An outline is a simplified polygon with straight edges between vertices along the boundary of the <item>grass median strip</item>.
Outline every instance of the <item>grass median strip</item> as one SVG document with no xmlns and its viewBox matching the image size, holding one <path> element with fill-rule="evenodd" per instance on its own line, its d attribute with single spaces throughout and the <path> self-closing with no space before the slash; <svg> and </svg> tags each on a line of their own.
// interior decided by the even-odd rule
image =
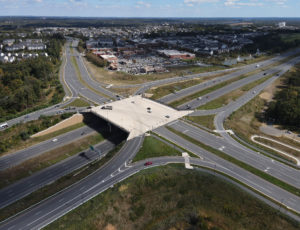
<svg viewBox="0 0 300 230">
<path fill-rule="evenodd" d="M 238 77 L 222 82 L 213 86 L 197 92 L 188 96 L 172 102 L 168 105 L 175 107 L 197 98 L 198 97 L 202 96 L 217 90 L 226 86 L 236 81 L 240 80 L 249 76 L 252 74 L 254 74 L 252 71 L 250 75 L 250 73 L 248 74 L 242 75 Z"/>
<path fill-rule="evenodd" d="M 265 77 L 250 83 L 240 88 L 222 96 L 201 106 L 196 109 L 201 110 L 207 110 L 219 108 L 230 103 L 232 101 L 234 101 L 253 88 L 258 85 L 261 84 L 271 78 L 274 75 L 270 75 Z"/>
<path fill-rule="evenodd" d="M 218 150 L 213 148 L 198 141 L 174 129 L 170 127 L 166 128 L 173 132 L 177 135 L 200 147 L 224 159 L 256 175 L 283 189 L 294 194 L 298 196 L 300 196 L 300 190 L 295 187 L 284 182 L 276 178 L 249 165 Z"/>
<path fill-rule="evenodd" d="M 98 143 L 104 140 L 104 139 L 100 134 L 95 132 L 88 136 L 77 140 L 76 141 L 54 149 L 44 153 L 38 156 L 28 160 L 16 166 L 1 172 L 0 177 L 0 188 L 7 186 L 21 179 L 31 175 L 33 173 L 41 170 L 61 161 L 86 149 L 91 145 Z"/>
<path fill-rule="evenodd" d="M 71 61 L 73 65 L 75 68 L 75 70 L 79 79 L 79 80 L 81 83 L 83 85 L 95 93 L 106 98 L 110 98 L 108 96 L 104 94 L 93 88 L 84 81 L 81 74 L 78 64 L 74 56 L 72 56 L 71 59 Z"/>
<path fill-rule="evenodd" d="M 180 105 L 192 100 L 196 99 L 198 97 L 202 96 L 219 89 L 224 87 L 236 81 L 243 79 L 252 75 L 258 74 L 258 73 L 266 71 L 272 67 L 273 67 L 286 62 L 298 55 L 294 55 L 291 57 L 289 57 L 279 62 L 274 63 L 266 67 L 261 69 L 257 69 L 253 71 L 235 78 L 228 80 L 213 86 L 197 92 L 181 99 L 172 102 L 168 105 L 175 107 L 180 106 Z M 251 87 L 251 83 L 248 84 L 250 85 L 245 88 L 250 87 Z M 266 76 L 269 77 L 271 76 Z"/>
<path fill-rule="evenodd" d="M 188 120 L 205 127 L 211 130 L 214 130 L 215 129 L 214 122 L 215 115 L 206 115 L 204 116 L 188 116 L 186 117 L 187 119 Z"/>
<path fill-rule="evenodd" d="M 135 162 L 141 160 L 142 160 L 153 157 L 166 156 L 181 156 L 181 152 L 174 148 L 173 148 L 165 143 L 156 139 L 155 137 L 150 136 L 146 136 L 144 140 L 143 144 L 140 150 L 136 155 L 133 160 L 133 162 Z"/>
<path fill-rule="evenodd" d="M 72 106 L 79 107 L 86 107 L 91 106 L 89 105 L 91 104 L 86 101 L 80 98 L 81 99 L 76 99 L 64 107 L 65 108 Z"/>
<path fill-rule="evenodd" d="M 36 191 L 22 199 L 0 210 L 0 222 L 20 212 L 41 201 L 54 194 L 59 192 L 91 174 L 97 170 L 102 166 L 112 159 L 115 155 L 122 147 L 123 143 L 121 143 L 113 150 L 108 153 L 100 160 L 89 164 L 89 165 L 75 171 L 59 179 L 53 183 L 42 188 Z"/>
<path fill-rule="evenodd" d="M 235 72 L 235 70 L 233 71 L 228 71 L 224 73 L 214 74 L 216 75 L 210 76 L 206 76 L 204 77 L 191 79 L 178 82 L 165 85 L 157 87 L 154 87 L 147 91 L 147 93 L 152 94 L 154 95 L 150 98 L 155 100 L 167 95 L 186 88 L 199 84 L 205 81 L 219 77 L 230 73 Z"/>
</svg>

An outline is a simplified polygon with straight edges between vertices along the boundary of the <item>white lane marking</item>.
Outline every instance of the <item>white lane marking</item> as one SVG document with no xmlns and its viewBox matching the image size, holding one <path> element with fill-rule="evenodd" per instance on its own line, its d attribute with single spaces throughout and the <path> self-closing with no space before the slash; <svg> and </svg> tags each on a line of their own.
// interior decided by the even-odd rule
<svg viewBox="0 0 300 230">
<path fill-rule="evenodd" d="M 190 130 L 186 130 L 181 133 L 185 133 L 184 134 L 188 132 Z"/>
</svg>

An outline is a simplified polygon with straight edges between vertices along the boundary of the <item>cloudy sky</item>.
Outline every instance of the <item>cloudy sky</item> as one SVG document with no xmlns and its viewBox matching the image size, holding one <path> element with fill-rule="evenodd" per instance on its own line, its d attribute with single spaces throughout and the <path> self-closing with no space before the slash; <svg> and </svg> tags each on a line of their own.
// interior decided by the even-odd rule
<svg viewBox="0 0 300 230">
<path fill-rule="evenodd" d="M 71 16 L 94 17 L 300 17 L 300 0 L 0 0 L 0 16 L 13 15 L 51 16 Z"/>
</svg>

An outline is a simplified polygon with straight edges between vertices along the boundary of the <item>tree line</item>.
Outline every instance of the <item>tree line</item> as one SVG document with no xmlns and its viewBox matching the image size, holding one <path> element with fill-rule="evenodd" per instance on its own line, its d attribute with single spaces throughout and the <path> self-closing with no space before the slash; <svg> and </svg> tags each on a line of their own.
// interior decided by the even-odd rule
<svg viewBox="0 0 300 230">
<path fill-rule="evenodd" d="M 25 59 L 11 63 L 4 63 L 0 64 L 0 118 L 8 118 L 15 114 L 31 108 L 46 101 L 51 98 L 50 104 L 59 102 L 61 93 L 63 95 L 63 89 L 58 78 L 58 68 L 60 64 L 61 49 L 64 43 L 64 38 L 59 35 L 54 35 L 48 38 L 47 49 L 46 51 L 50 57 L 44 57 L 40 56 L 36 58 Z"/>
<path fill-rule="evenodd" d="M 275 100 L 269 103 L 268 108 L 265 114 L 267 119 L 273 121 L 277 124 L 292 127 L 289 129 L 300 129 L 300 64 L 297 64 L 295 72 L 290 72 L 289 77 L 285 80 L 283 88 L 275 94 Z"/>
</svg>

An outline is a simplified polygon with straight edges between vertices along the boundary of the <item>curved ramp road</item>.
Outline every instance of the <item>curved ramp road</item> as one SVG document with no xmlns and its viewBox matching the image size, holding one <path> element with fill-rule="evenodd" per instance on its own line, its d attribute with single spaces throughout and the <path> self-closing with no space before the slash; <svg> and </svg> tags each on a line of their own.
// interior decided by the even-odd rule
<svg viewBox="0 0 300 230">
<path fill-rule="evenodd" d="M 82 138 L 93 132 L 95 132 L 95 130 L 89 127 L 86 126 L 75 130 L 61 135 L 49 140 L 47 140 L 38 144 L 22 150 L 18 151 L 14 153 L 8 154 L 2 157 L 0 157 L 0 171 L 4 170 L 17 165 L 31 158 L 35 157 L 51 150 L 75 141 L 78 139 Z M 53 139 L 57 139 L 57 141 L 53 142 Z"/>
<path fill-rule="evenodd" d="M 282 75 L 284 72 L 283 70 L 287 71 L 289 69 L 295 64 L 300 61 L 300 57 L 297 57 L 285 63 L 270 69 L 264 72 L 250 76 L 234 82 L 212 92 L 202 96 L 201 100 L 195 99 L 194 99 L 179 106 L 177 108 L 181 109 L 185 109 L 189 107 L 194 109 L 209 102 L 222 96 L 243 86 L 260 79 L 269 75 L 275 74 L 276 73 L 280 71 Z"/>
<path fill-rule="evenodd" d="M 233 103 L 230 104 L 226 109 L 222 111 L 217 114 L 214 120 L 214 124 L 217 130 L 223 131 L 225 130 L 223 124 L 226 119 L 227 118 L 235 111 L 247 103 L 252 99 L 258 95 L 259 95 L 262 90 L 275 81 L 277 77 L 272 77 L 265 82 L 258 86 L 257 86 L 251 90 L 253 92 L 248 92 Z M 231 137 L 228 133 L 224 132 L 220 132 L 220 135 L 229 143 L 233 145 L 237 148 L 241 149 L 241 150 L 246 152 L 251 151 L 248 148 L 241 144 Z M 280 75 L 284 74 L 289 68 L 288 66 L 284 67 L 279 74 Z"/>
<path fill-rule="evenodd" d="M 154 132 L 187 150 L 201 157 L 198 161 L 203 162 L 202 159 L 213 163 L 213 169 L 223 172 L 232 177 L 238 180 L 264 195 L 280 203 L 284 204 L 287 208 L 296 212 L 300 214 L 300 197 L 290 193 L 283 189 L 253 174 L 248 171 L 217 156 L 207 151 L 177 135 L 170 131 L 164 127 L 161 127 L 153 131 Z M 191 164 L 195 164 L 194 158 L 191 158 Z"/>
<path fill-rule="evenodd" d="M 300 181 L 299 179 L 300 175 L 300 171 L 277 161 L 271 160 L 270 158 L 256 152 L 250 149 L 246 148 L 242 149 L 238 147 L 233 143 L 209 133 L 194 126 L 181 121 L 168 125 L 178 131 L 183 133 L 188 136 L 213 148 L 218 149 L 223 152 L 251 166 L 283 181 L 297 188 L 300 188 Z"/>
<path fill-rule="evenodd" d="M 54 165 L 44 169 L 0 190 L 0 209 L 5 207 L 13 203 L 35 191 L 43 187 L 76 170 L 90 163 L 99 157 L 97 152 L 89 150 L 84 151 L 74 156 L 68 158 Z M 115 143 L 108 141 L 104 141 L 100 144 L 93 146 L 102 153 L 102 157 L 104 156 L 115 147 Z"/>
<path fill-rule="evenodd" d="M 108 176 L 102 176 L 96 173 L 82 180 L 78 183 L 55 195 L 43 201 L 29 209 L 6 221 L 2 222 L 0 229 L 39 229 L 45 226 L 94 197 L 100 193 L 108 189 L 117 183 L 144 169 L 150 167 L 143 164 L 147 161 L 141 161 L 129 166 L 123 166 L 113 172 Z M 281 203 L 293 211 L 295 207 L 299 212 L 300 203 L 300 199 L 264 181 L 246 172 L 237 168 L 230 169 L 217 165 L 214 163 L 195 158 L 190 158 L 191 164 L 215 170 L 226 174 L 234 178 L 238 178 L 241 182 L 246 184 L 253 189 L 274 200 L 279 202 L 282 197 L 288 197 Z M 184 157 L 161 157 L 150 159 L 153 163 L 151 167 L 169 164 L 170 163 L 184 163 Z M 263 183 L 264 189 L 258 183 Z"/>
</svg>

